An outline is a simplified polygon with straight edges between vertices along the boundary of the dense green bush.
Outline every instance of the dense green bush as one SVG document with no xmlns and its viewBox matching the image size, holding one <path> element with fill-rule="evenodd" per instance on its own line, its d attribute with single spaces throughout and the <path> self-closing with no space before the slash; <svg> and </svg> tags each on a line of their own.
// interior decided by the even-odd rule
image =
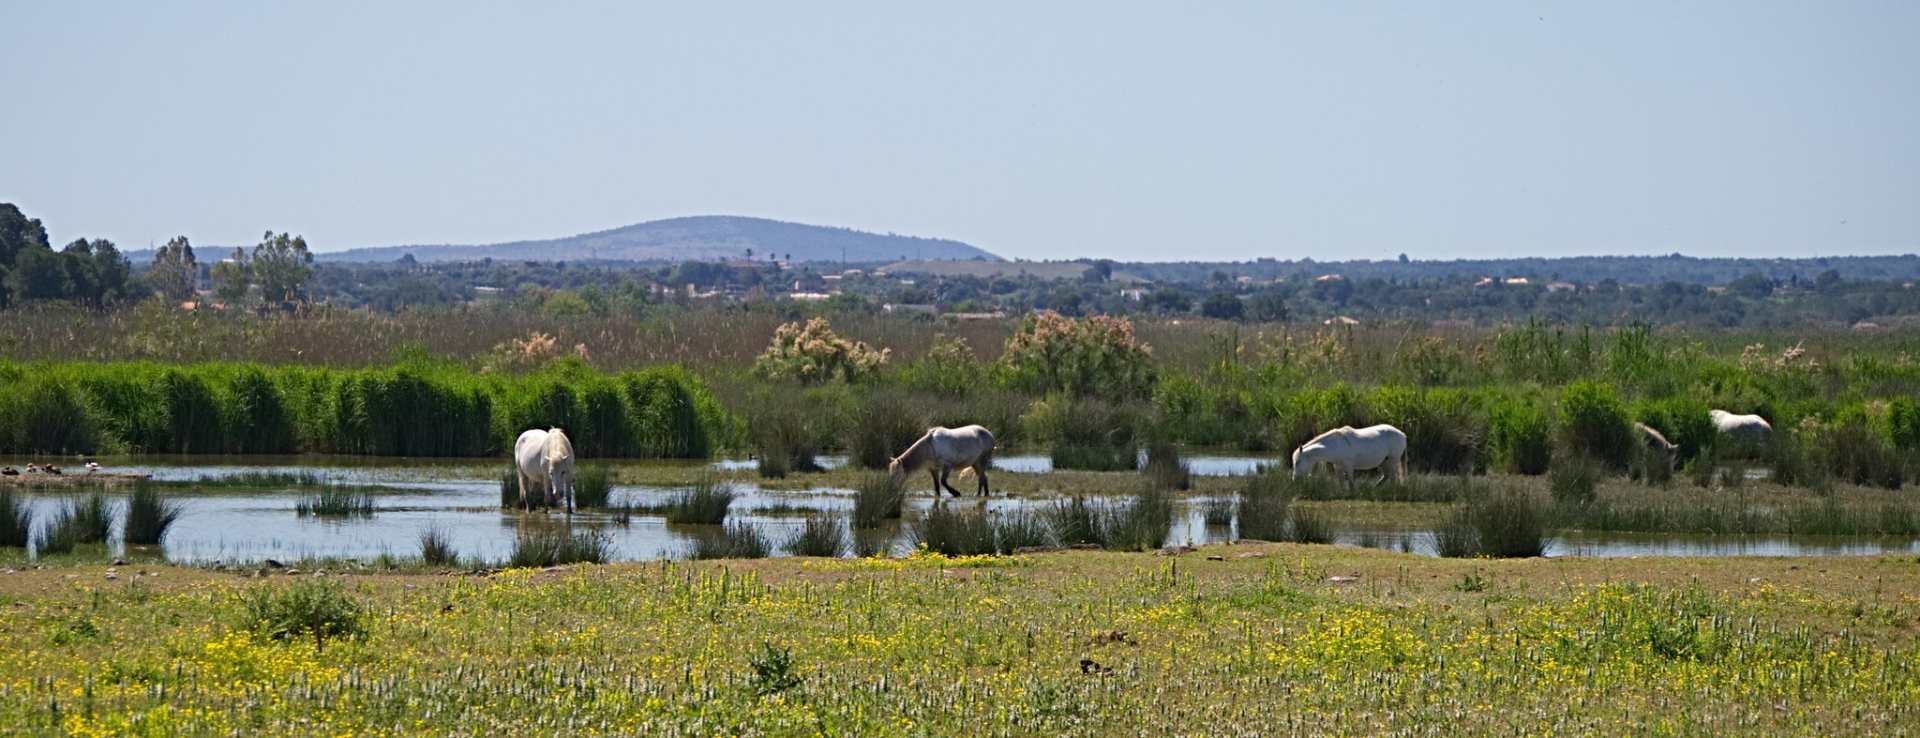
<svg viewBox="0 0 1920 738">
<path fill-rule="evenodd" d="M 1145 407 L 1137 404 L 1107 402 L 1103 400 L 1056 394 L 1034 403 L 1022 420 L 1028 440 L 1048 444 L 1055 468 L 1101 471 L 1131 471 L 1138 467 L 1140 429 L 1146 417 Z"/>
<path fill-rule="evenodd" d="M 368 615 L 364 605 L 347 595 L 343 586 L 332 582 L 302 580 L 282 589 L 264 585 L 254 587 L 243 596 L 245 611 L 244 626 L 267 637 L 278 640 L 311 637 L 318 648 L 323 646 L 328 639 L 365 635 Z"/>
<path fill-rule="evenodd" d="M 1575 381 L 1561 390 L 1559 405 L 1559 432 L 1562 446 L 1572 452 L 1584 454 L 1614 469 L 1625 469 L 1630 459 L 1634 442 L 1626 409 L 1611 386 L 1588 381 Z"/>
<path fill-rule="evenodd" d="M 1552 454 L 1552 434 L 1550 417 L 1537 405 L 1523 400 L 1507 400 L 1496 404 L 1490 418 L 1491 454 L 1496 465 L 1511 473 L 1534 475 L 1545 473 L 1550 465 Z"/>
<path fill-rule="evenodd" d="M 1060 392 L 1072 395 L 1093 395 L 1120 400 L 1145 399 L 1152 391 L 1156 379 L 1150 348 L 1136 339 L 1132 322 L 1126 318 L 1101 315 L 1073 319 L 1051 311 L 1040 311 L 1027 315 L 1007 342 L 999 363 L 1005 383 L 1038 392 Z"/>
</svg>

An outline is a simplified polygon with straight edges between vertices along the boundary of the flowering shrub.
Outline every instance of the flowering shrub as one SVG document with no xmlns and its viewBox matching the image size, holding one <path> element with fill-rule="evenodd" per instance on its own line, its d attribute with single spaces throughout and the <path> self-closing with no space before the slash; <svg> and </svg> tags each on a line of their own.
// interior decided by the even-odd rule
<svg viewBox="0 0 1920 738">
<path fill-rule="evenodd" d="M 888 361 L 890 349 L 875 350 L 862 342 L 846 339 L 833 332 L 828 321 L 823 318 L 813 318 L 804 323 L 785 323 L 777 329 L 770 345 L 755 361 L 754 370 L 757 375 L 775 379 L 794 379 L 804 383 L 817 383 L 837 381 L 854 382 L 871 375 Z"/>
<path fill-rule="evenodd" d="M 1141 398 L 1151 391 L 1154 379 L 1150 347 L 1136 339 L 1130 319 L 1100 315 L 1077 320 L 1048 310 L 1027 315 L 1018 330 L 1008 339 L 1001 363 L 1014 383 L 1045 392 L 1061 391 L 1074 394 L 1097 394 L 1114 399 Z"/>
</svg>

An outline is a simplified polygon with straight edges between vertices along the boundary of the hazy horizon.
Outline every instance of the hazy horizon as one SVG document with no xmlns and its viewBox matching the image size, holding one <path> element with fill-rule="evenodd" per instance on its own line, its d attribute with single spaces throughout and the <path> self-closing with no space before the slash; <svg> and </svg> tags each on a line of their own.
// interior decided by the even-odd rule
<svg viewBox="0 0 1920 738">
<path fill-rule="evenodd" d="M 1425 260 L 1648 254 L 1773 257 L 1903 254 L 1920 251 L 1920 86 L 1912 85 L 1920 5 L 1889 2 L 1567 6 L 1546 3 L 1208 6 L 1175 11 L 1104 4 L 974 5 L 963 10 L 885 5 L 673 7 L 585 4 L 556 8 L 448 3 L 262 6 L 201 3 L 104 7 L 1 1 L 0 54 L 16 114 L 0 117 L 0 198 L 43 220 L 56 242 L 102 236 L 133 250 L 185 233 L 198 244 L 252 244 L 268 228 L 303 234 L 318 249 L 545 240 L 679 216 L 734 215 L 961 241 L 1011 259 L 1108 258 L 1125 261 L 1410 258 Z"/>
</svg>

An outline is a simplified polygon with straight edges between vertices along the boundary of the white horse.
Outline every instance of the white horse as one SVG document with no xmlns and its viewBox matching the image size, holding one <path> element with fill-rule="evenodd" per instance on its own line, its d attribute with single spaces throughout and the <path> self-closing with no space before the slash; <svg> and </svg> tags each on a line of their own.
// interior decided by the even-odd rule
<svg viewBox="0 0 1920 738">
<path fill-rule="evenodd" d="M 935 497 L 940 498 L 942 488 L 957 498 L 963 495 L 948 484 L 948 476 L 955 469 L 964 469 L 978 476 L 977 496 L 987 496 L 991 494 L 986 472 L 990 464 L 995 440 L 986 428 L 978 425 L 970 425 L 955 429 L 934 426 L 898 456 L 891 459 L 888 470 L 895 485 L 902 483 L 907 472 L 928 467 L 935 484 Z"/>
<path fill-rule="evenodd" d="M 1710 419 L 1720 437 L 1733 443 L 1737 446 L 1749 449 L 1757 449 L 1766 444 L 1772 433 L 1772 427 L 1767 420 L 1758 415 L 1746 414 L 1736 414 L 1714 408 L 1709 413 Z"/>
<path fill-rule="evenodd" d="M 1632 427 L 1645 449 L 1663 458 L 1670 469 L 1674 466 L 1677 460 L 1678 452 L 1678 446 L 1670 441 L 1656 429 L 1640 422 L 1635 422 Z"/>
<path fill-rule="evenodd" d="M 521 501 L 524 509 L 531 513 L 533 500 L 531 492 L 536 484 L 540 485 L 543 508 L 552 506 L 564 495 L 568 515 L 574 511 L 574 477 L 575 455 L 570 441 L 563 431 L 556 427 L 544 431 L 536 429 L 526 430 L 517 439 L 514 448 L 514 456 L 517 469 Z"/>
<path fill-rule="evenodd" d="M 1353 472 L 1359 470 L 1383 469 L 1383 474 L 1390 473 L 1400 482 L 1406 479 L 1405 454 L 1408 442 L 1405 433 L 1390 425 L 1382 424 L 1359 429 L 1344 426 L 1322 433 L 1299 447 L 1292 454 L 1293 478 L 1298 479 L 1311 475 L 1319 465 L 1326 464 L 1336 470 L 1342 479 L 1351 485 Z"/>
</svg>

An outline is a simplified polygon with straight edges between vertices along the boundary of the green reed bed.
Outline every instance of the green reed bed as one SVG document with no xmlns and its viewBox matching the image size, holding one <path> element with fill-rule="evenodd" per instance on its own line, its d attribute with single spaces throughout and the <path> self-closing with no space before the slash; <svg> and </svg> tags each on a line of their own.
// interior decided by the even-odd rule
<svg viewBox="0 0 1920 738">
<path fill-rule="evenodd" d="M 188 454 L 313 452 L 393 456 L 490 456 L 504 451 L 524 428 L 566 427 L 578 453 L 587 458 L 630 457 L 700 458 L 711 454 L 729 422 L 703 381 L 674 366 L 662 366 L 618 373 L 598 372 L 576 362 L 553 362 L 529 374 L 483 374 L 459 365 L 416 360 L 382 368 L 338 368 L 220 363 L 73 362 L 0 365 L 0 453 L 90 453 L 101 450 Z"/>
</svg>

